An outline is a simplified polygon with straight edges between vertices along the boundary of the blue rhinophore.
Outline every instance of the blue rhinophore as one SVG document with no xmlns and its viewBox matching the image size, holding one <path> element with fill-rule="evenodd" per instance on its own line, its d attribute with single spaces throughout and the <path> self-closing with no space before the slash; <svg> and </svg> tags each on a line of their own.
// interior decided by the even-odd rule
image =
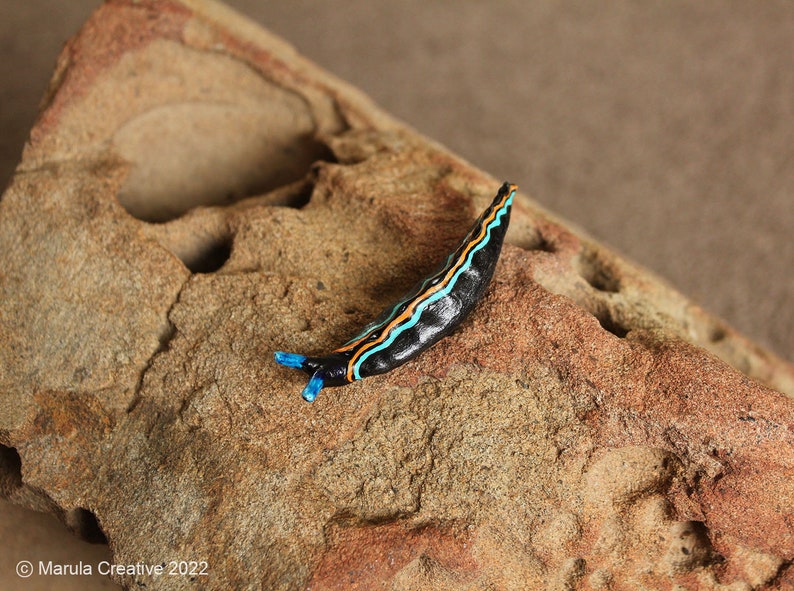
<svg viewBox="0 0 794 591">
<path fill-rule="evenodd" d="M 306 356 L 278 351 L 274 353 L 275 361 L 284 366 L 299 369 L 301 369 L 303 364 L 306 360 Z"/>
<path fill-rule="evenodd" d="M 316 374 L 314 374 L 310 379 L 307 385 L 302 392 L 302 396 L 305 401 L 309 402 L 313 402 L 319 392 L 322 388 L 324 384 L 323 378 Z"/>
</svg>

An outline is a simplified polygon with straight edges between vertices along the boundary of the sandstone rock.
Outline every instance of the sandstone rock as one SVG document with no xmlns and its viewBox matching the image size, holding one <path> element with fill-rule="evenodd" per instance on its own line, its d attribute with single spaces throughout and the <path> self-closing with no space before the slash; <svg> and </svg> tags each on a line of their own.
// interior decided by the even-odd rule
<svg viewBox="0 0 794 591">
<path fill-rule="evenodd" d="M 389 374 L 323 393 L 312 406 L 299 399 L 305 378 L 272 362 L 274 349 L 323 353 L 342 342 L 441 259 L 491 198 L 499 183 L 378 110 L 355 91 L 302 59 L 284 43 L 216 4 L 196 0 L 113 0 L 103 5 L 64 50 L 47 99 L 11 186 L 0 201 L 0 444 L 0 492 L 13 502 L 57 513 L 85 534 L 102 530 L 118 564 L 207 560 L 207 577 L 119 574 L 114 578 L 128 588 L 295 589 L 759 588 L 791 586 L 794 554 L 794 436 L 792 428 L 794 369 L 745 339 L 656 279 L 522 197 L 515 205 L 512 226 L 491 290 L 460 330 L 411 363 Z"/>
</svg>

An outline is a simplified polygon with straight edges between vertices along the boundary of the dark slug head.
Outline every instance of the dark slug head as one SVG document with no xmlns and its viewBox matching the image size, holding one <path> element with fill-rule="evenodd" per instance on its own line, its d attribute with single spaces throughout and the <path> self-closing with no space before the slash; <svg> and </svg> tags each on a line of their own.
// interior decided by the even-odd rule
<svg viewBox="0 0 794 591">
<path fill-rule="evenodd" d="M 340 386 L 350 382 L 346 379 L 347 367 L 347 356 L 336 354 L 323 357 L 307 357 L 299 354 L 276 351 L 274 357 L 276 362 L 282 365 L 302 370 L 310 376 L 309 382 L 302 392 L 302 398 L 308 402 L 313 402 L 321 389 L 327 386 Z"/>
</svg>

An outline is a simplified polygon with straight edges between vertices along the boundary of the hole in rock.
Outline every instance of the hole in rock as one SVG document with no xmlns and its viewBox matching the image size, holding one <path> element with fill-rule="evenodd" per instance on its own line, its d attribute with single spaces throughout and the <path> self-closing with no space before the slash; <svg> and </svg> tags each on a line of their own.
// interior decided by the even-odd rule
<svg viewBox="0 0 794 591">
<path fill-rule="evenodd" d="M 620 281 L 619 277 L 615 276 L 613 269 L 601 259 L 598 252 L 594 250 L 587 250 L 580 255 L 578 262 L 578 270 L 581 276 L 595 289 L 604 292 L 618 292 L 620 288 Z"/>
<path fill-rule="evenodd" d="M 79 507 L 69 511 L 65 515 L 65 522 L 69 529 L 79 537 L 88 542 L 98 544 L 108 544 L 107 538 L 102 530 L 94 513 L 89 510 Z"/>
<path fill-rule="evenodd" d="M 536 232 L 522 240 L 518 241 L 517 245 L 528 251 L 538 251 L 552 253 L 558 252 L 556 246 L 550 241 L 540 232 Z"/>
<path fill-rule="evenodd" d="M 0 495 L 6 496 L 22 485 L 21 466 L 21 459 L 16 449 L 12 447 L 0 445 Z"/>
<path fill-rule="evenodd" d="M 623 326 L 615 320 L 609 310 L 606 311 L 595 314 L 595 315 L 603 329 L 609 332 L 619 338 L 625 338 L 628 333 L 631 329 Z"/>
<path fill-rule="evenodd" d="M 544 252 L 553 253 L 557 250 L 554 244 L 546 239 L 543 235 L 538 235 L 537 241 L 532 247 L 533 250 L 543 251 Z"/>
<path fill-rule="evenodd" d="M 220 269 L 230 257 L 232 245 L 231 239 L 223 239 L 199 245 L 195 250 L 180 257 L 188 268 L 193 273 L 211 273 Z"/>
<path fill-rule="evenodd" d="M 690 570 L 699 566 L 720 562 L 722 557 L 715 553 L 709 537 L 709 532 L 703 522 L 692 521 L 675 523 L 671 528 L 671 559 L 675 565 Z"/>
<path fill-rule="evenodd" d="M 296 105 L 284 98 L 259 105 L 247 105 L 220 103 L 185 103 L 160 106 L 132 119 L 114 135 L 114 146 L 123 159 L 129 163 L 129 172 L 118 194 L 119 203 L 133 216 L 146 222 L 167 222 L 198 206 L 222 206 L 284 186 L 306 176 L 315 160 L 333 159 L 330 150 L 312 136 L 314 124 L 303 103 Z"/>
<path fill-rule="evenodd" d="M 720 325 L 716 325 L 710 328 L 708 338 L 711 343 L 718 343 L 724 340 L 727 336 L 726 329 Z"/>
</svg>

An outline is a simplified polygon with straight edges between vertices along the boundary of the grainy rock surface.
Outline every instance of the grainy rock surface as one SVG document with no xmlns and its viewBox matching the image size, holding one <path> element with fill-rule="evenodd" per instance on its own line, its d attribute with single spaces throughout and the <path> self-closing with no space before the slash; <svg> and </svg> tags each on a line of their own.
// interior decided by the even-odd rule
<svg viewBox="0 0 794 591">
<path fill-rule="evenodd" d="M 158 564 L 174 559 L 208 561 L 207 578 L 119 575 L 127 588 L 375 589 L 680 588 L 748 589 L 794 587 L 794 401 L 794 370 L 658 281 L 523 198 L 515 206 L 508 242 L 488 296 L 457 332 L 397 371 L 322 394 L 311 406 L 298 396 L 306 378 L 271 361 L 274 349 L 322 353 L 341 343 L 440 260 L 490 200 L 499 183 L 382 113 L 362 96 L 296 55 L 289 47 L 216 4 L 114 0 L 102 6 L 65 50 L 17 175 L 0 202 L 0 492 L 15 503 L 56 513 L 84 536 L 106 536 L 117 564 Z"/>
</svg>

